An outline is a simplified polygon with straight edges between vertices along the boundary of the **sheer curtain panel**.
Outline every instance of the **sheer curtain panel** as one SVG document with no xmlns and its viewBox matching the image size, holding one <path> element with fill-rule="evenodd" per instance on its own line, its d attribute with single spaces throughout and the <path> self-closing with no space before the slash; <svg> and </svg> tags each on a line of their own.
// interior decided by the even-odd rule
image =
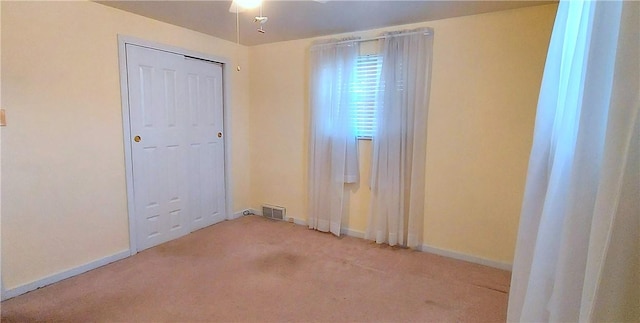
<svg viewBox="0 0 640 323">
<path fill-rule="evenodd" d="M 425 171 L 427 120 L 432 53 L 433 33 L 432 29 L 420 29 L 407 32 L 394 32 L 383 35 L 382 42 L 382 61 L 380 103 L 379 109 L 376 113 L 377 125 L 373 137 L 373 154 L 371 180 L 372 199 L 368 227 L 365 233 L 365 238 L 392 245 L 405 245 L 412 248 L 421 247 L 422 241 L 425 189 Z"/>
<path fill-rule="evenodd" d="M 514 262 L 507 321 L 542 322 L 640 321 L 640 135 L 639 131 L 640 93 L 640 1 L 560 1 L 546 63 L 538 105 L 533 145 L 531 153 Z"/>
<path fill-rule="evenodd" d="M 359 51 L 359 43 L 355 40 L 317 44 L 312 46 L 310 56 L 311 66 L 310 99 L 311 121 L 309 152 L 309 227 L 324 232 L 330 232 L 339 236 L 344 205 L 344 183 L 357 183 L 359 174 L 357 155 L 357 143 L 354 114 L 351 108 L 354 95 L 351 90 L 351 85 L 355 76 L 355 66 Z"/>
</svg>

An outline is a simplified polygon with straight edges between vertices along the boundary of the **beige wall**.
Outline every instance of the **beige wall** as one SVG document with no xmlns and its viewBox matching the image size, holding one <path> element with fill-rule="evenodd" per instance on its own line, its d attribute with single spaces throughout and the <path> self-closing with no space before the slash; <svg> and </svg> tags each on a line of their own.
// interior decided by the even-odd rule
<svg viewBox="0 0 640 323">
<path fill-rule="evenodd" d="M 231 74 L 232 146 L 233 210 L 237 211 L 249 204 L 249 164 L 248 140 L 249 74 L 248 49 L 242 46 L 238 51 L 233 43 L 90 2 L 2 2 L 2 103 L 9 117 L 9 126 L 2 129 L 2 278 L 6 290 L 127 250 L 129 241 L 124 159 L 117 35 L 122 34 L 213 55 L 236 59 L 239 55 L 244 72 Z"/>
<path fill-rule="evenodd" d="M 536 104 L 547 48 L 557 5 L 548 5 L 437 21 L 350 34 L 365 37 L 377 35 L 382 31 L 429 26 L 435 30 L 427 151 L 427 187 L 424 235 L 426 245 L 504 263 L 512 261 L 529 152 L 532 140 Z M 307 149 L 309 121 L 308 92 L 308 49 L 314 38 L 252 47 L 250 51 L 251 73 L 251 198 L 253 208 L 268 203 L 285 206 L 289 216 L 307 220 Z M 343 222 L 354 232 L 363 232 L 366 228 L 369 200 L 368 182 L 372 142 L 360 140 L 361 184 L 351 187 L 350 216 Z"/>
</svg>

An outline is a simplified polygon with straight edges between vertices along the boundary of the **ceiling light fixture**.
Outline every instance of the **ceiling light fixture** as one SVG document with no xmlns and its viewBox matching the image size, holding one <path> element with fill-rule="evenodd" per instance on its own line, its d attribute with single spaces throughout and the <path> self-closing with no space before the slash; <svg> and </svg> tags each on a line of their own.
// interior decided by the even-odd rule
<svg viewBox="0 0 640 323">
<path fill-rule="evenodd" d="M 235 13 L 238 12 L 244 12 L 245 10 L 252 9 L 256 8 L 262 4 L 262 0 L 233 0 L 229 9 L 229 12 Z"/>
<path fill-rule="evenodd" d="M 269 17 L 264 16 L 263 13 L 263 6 L 264 5 L 260 4 L 260 15 L 255 17 L 254 20 L 254 22 L 261 24 L 257 30 L 261 33 L 265 33 L 265 30 L 263 29 L 263 25 L 267 22 L 268 18 Z"/>
</svg>

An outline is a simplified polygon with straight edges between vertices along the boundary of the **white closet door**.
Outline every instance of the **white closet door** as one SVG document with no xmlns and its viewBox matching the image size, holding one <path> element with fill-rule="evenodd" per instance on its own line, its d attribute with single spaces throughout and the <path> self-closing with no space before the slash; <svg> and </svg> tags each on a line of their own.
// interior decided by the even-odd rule
<svg viewBox="0 0 640 323">
<path fill-rule="evenodd" d="M 222 75 L 220 65 L 204 61 L 190 59 L 178 54 L 126 44 L 132 160 L 137 249 L 142 250 L 179 237 L 201 227 L 215 223 L 224 219 L 225 202 L 224 179 L 224 152 L 222 138 L 217 137 L 218 132 L 222 133 Z"/>
<path fill-rule="evenodd" d="M 188 108 L 189 114 L 189 188 L 192 228 L 194 230 L 222 221 L 225 213 L 224 166 L 223 123 L 223 108 L 222 65 L 214 63 L 195 59 L 186 59 Z"/>
</svg>

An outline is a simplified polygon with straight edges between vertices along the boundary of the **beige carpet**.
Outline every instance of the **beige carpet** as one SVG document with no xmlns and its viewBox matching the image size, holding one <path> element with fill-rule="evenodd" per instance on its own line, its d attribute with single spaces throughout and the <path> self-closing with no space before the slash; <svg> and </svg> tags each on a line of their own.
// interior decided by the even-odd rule
<svg viewBox="0 0 640 323">
<path fill-rule="evenodd" d="M 109 265 L 6 301 L 2 303 L 2 321 L 14 322 L 37 321 L 209 321 L 382 322 L 440 322 L 505 321 L 510 272 L 504 271 L 420 252 L 378 245 L 361 239 L 347 237 L 339 238 L 285 222 L 276 222 L 253 215 L 215 225 Z"/>
</svg>

